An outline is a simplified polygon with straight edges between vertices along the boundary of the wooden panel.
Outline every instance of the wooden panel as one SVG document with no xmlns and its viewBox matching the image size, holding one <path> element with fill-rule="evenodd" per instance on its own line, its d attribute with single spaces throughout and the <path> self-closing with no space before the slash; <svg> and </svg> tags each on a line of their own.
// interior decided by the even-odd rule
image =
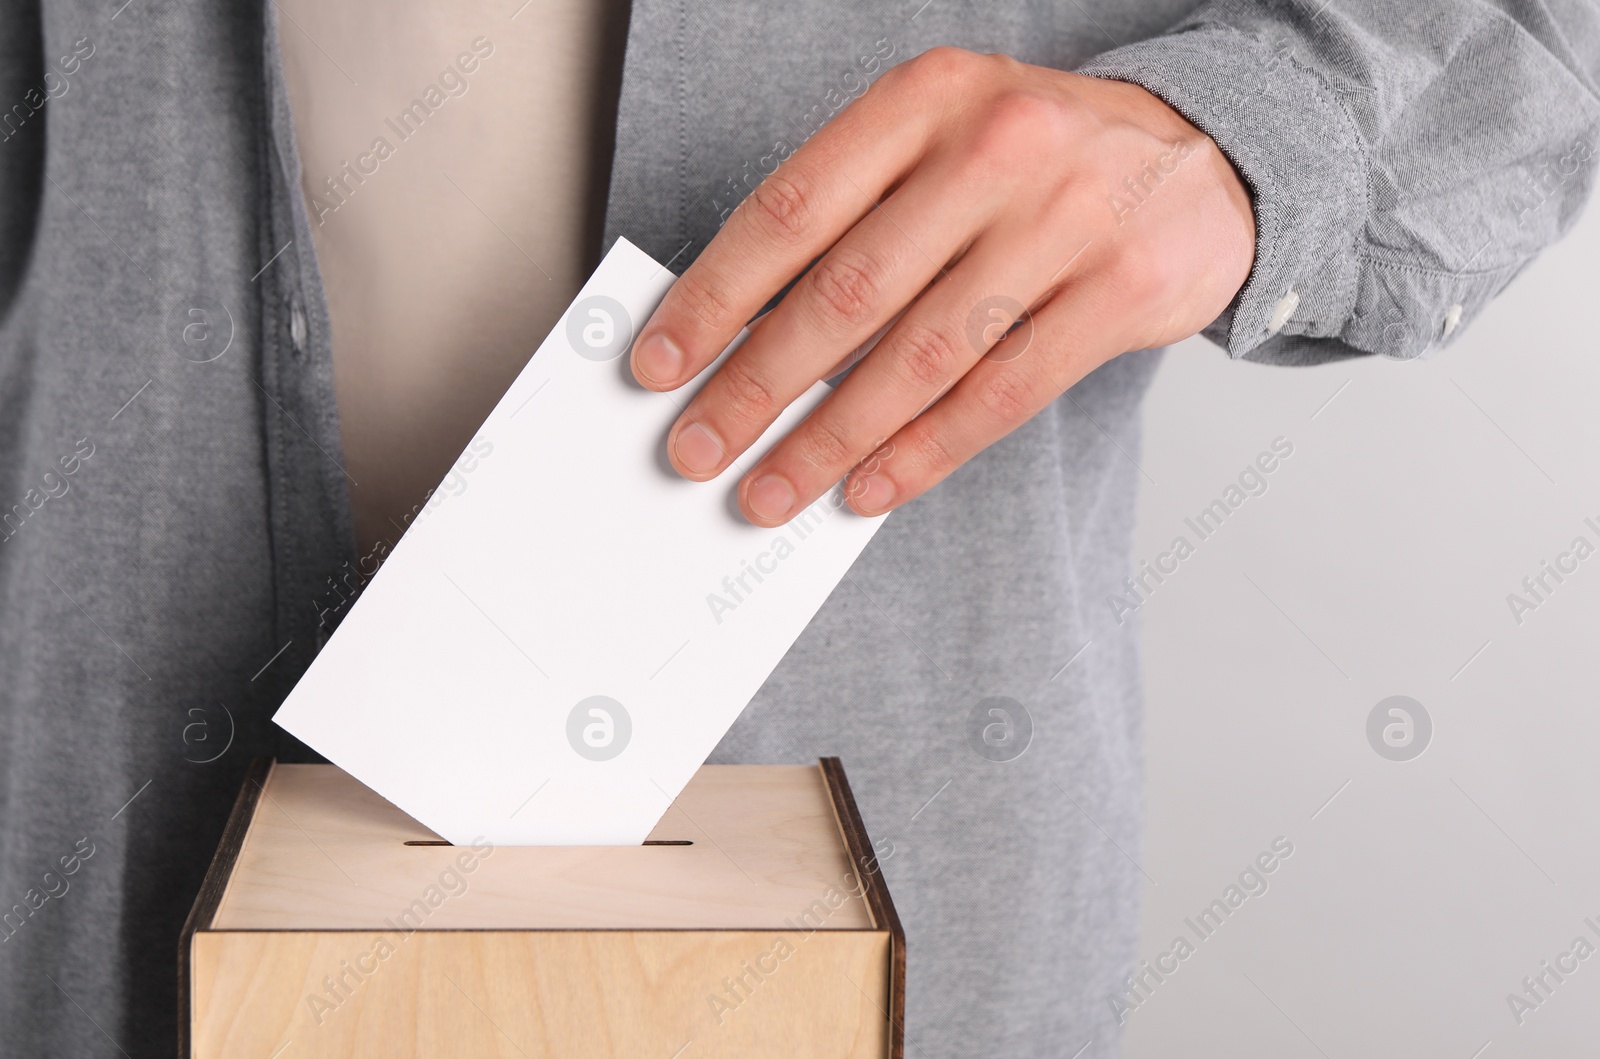
<svg viewBox="0 0 1600 1059">
<path fill-rule="evenodd" d="M 888 1052 L 889 936 L 882 931 L 617 931 L 344 933 L 204 932 L 194 936 L 195 1003 L 193 1059 L 261 1059 L 287 1047 L 284 1056 L 389 1059 L 398 1055 L 458 1059 L 608 1059 L 788 1056 L 806 1059 L 882 1059 Z"/>
<path fill-rule="evenodd" d="M 873 925 L 841 836 L 828 788 L 817 766 L 704 766 L 652 834 L 652 839 L 691 840 L 693 845 L 626 847 L 497 847 L 408 846 L 404 843 L 438 837 L 342 771 L 328 765 L 276 765 L 254 809 L 249 832 L 210 927 L 219 930 L 383 929 L 405 916 L 432 929 L 582 929 L 586 928 L 779 929 L 842 892 L 847 899 L 827 909 L 824 929 L 863 929 Z"/>
<path fill-rule="evenodd" d="M 889 1005 L 884 1014 L 891 1026 L 890 1059 L 904 1059 L 904 1018 L 906 966 L 906 946 L 903 928 L 881 874 L 877 856 L 865 827 L 841 761 L 836 757 L 825 757 L 818 762 L 829 793 L 850 863 L 856 867 L 859 885 L 852 887 L 862 894 L 876 927 L 888 930 L 890 937 Z"/>
</svg>

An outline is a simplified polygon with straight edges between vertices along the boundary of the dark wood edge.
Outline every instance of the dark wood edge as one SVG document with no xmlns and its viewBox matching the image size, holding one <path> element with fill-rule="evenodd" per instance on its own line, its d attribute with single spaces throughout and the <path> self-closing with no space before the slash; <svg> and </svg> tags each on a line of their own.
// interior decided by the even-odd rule
<svg viewBox="0 0 1600 1059">
<path fill-rule="evenodd" d="M 267 778 L 274 764 L 274 758 L 257 757 L 252 759 L 214 855 L 180 935 L 178 957 L 178 1056 L 182 1059 L 191 1059 L 190 1023 L 191 1017 L 189 987 L 191 949 L 194 933 L 210 929 L 241 849 Z"/>
<path fill-rule="evenodd" d="M 890 934 L 890 995 L 889 1000 L 890 1044 L 889 1059 L 904 1059 L 905 977 L 905 934 L 887 887 L 881 875 L 872 844 L 861 817 L 840 759 L 836 757 L 819 758 L 819 766 L 829 792 L 845 845 L 875 924 Z"/>
</svg>

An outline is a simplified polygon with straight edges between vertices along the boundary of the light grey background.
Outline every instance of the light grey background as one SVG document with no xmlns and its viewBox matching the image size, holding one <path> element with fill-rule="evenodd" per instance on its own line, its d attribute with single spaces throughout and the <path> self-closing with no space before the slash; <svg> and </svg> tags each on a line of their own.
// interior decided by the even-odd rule
<svg viewBox="0 0 1600 1059">
<path fill-rule="evenodd" d="M 1505 598 L 1580 533 L 1600 545 L 1584 516 L 1600 521 L 1600 338 L 1600 211 L 1591 207 L 1576 231 L 1537 262 L 1453 346 L 1420 363 L 1365 361 L 1294 370 L 1235 363 L 1198 338 L 1171 352 L 1146 403 L 1138 555 L 1153 558 L 1207 504 L 1277 435 L 1291 439 L 1295 454 L 1145 604 L 1150 816 L 1141 957 L 1164 951 L 1192 918 L 1281 834 L 1295 845 L 1263 896 L 1250 899 L 1128 1018 L 1127 1059 L 1183 1056 L 1545 1058 L 1594 1054 L 1600 1038 L 1600 954 L 1588 959 L 1519 1027 L 1505 998 L 1581 934 L 1600 947 L 1583 917 L 1600 920 L 1600 650 L 1600 554 L 1590 558 L 1518 627 Z M 1420 700 L 1434 719 L 1432 745 L 1411 762 L 1388 762 L 1366 742 L 1365 719 L 1376 702 L 1399 693 Z"/>
</svg>

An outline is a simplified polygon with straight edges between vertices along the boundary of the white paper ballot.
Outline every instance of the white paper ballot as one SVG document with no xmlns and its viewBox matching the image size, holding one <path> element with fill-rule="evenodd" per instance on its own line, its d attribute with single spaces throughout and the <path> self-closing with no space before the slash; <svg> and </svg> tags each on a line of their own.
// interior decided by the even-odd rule
<svg viewBox="0 0 1600 1059">
<path fill-rule="evenodd" d="M 739 514 L 733 497 L 741 474 L 828 392 L 819 382 L 734 466 L 708 484 L 682 480 L 665 460 L 665 434 L 709 372 L 672 394 L 652 393 L 633 382 L 626 351 L 675 277 L 636 247 L 620 239 L 491 414 L 444 484 L 435 492 L 277 714 L 277 723 L 452 843 L 484 838 L 496 844 L 639 844 L 783 657 L 882 523 L 849 511 L 840 486 L 778 530 L 753 527 Z"/>
</svg>

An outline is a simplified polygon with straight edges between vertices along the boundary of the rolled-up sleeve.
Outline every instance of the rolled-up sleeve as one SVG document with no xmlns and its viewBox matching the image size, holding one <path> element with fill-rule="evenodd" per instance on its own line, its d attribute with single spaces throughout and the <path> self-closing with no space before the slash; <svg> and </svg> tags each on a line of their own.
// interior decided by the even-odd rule
<svg viewBox="0 0 1600 1059">
<path fill-rule="evenodd" d="M 1576 222 L 1600 166 L 1600 12 L 1585 0 L 1218 0 L 1207 4 L 1167 34 L 1106 52 L 1079 69 L 1081 73 L 1137 83 L 1157 95 L 1214 139 L 1252 191 L 1258 231 L 1255 265 L 1232 306 L 1203 332 L 1236 358 L 1299 365 L 1364 354 L 1413 359 L 1448 343 L 1532 259 Z"/>
</svg>

